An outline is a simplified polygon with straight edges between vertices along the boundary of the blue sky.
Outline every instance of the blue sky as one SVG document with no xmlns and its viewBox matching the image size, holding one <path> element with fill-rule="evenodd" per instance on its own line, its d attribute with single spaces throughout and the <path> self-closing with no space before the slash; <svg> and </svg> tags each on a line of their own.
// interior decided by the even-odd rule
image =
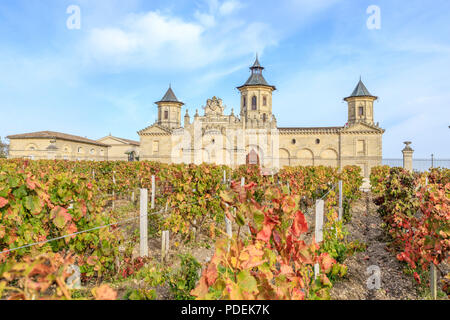
<svg viewBox="0 0 450 320">
<path fill-rule="evenodd" d="M 375 119 L 386 131 L 383 141 L 383 153 L 386 158 L 401 158 L 402 141 L 412 140 L 416 157 L 428 157 L 433 152 L 437 158 L 450 158 L 450 7 L 450 0 L 423 1 L 299 0 L 274 1 L 238 0 L 181 0 L 175 1 L 151 0 L 69 0 L 0 0 L 0 136 L 43 130 L 59 131 L 97 139 L 109 134 L 138 140 L 137 131 L 153 123 L 157 117 L 155 102 L 163 96 L 170 82 L 178 98 L 185 102 L 191 116 L 213 96 L 221 97 L 227 106 L 226 113 L 239 112 L 239 93 L 236 88 L 247 80 L 256 51 L 260 56 L 267 81 L 278 88 L 273 97 L 273 110 L 280 126 L 328 126 L 345 125 L 348 109 L 342 99 L 350 94 L 361 76 L 369 91 L 381 98 L 375 105 Z M 81 29 L 69 30 L 65 24 L 70 15 L 66 11 L 71 4 L 81 8 Z M 377 5 L 381 11 L 381 29 L 368 30 L 366 23 L 370 15 L 366 11 L 370 5 Z"/>
</svg>

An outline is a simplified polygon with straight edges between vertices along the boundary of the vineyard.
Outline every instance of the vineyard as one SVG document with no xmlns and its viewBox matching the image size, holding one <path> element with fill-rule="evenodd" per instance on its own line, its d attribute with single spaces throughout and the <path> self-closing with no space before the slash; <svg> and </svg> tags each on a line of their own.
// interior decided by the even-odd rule
<svg viewBox="0 0 450 320">
<path fill-rule="evenodd" d="M 333 289 L 349 279 L 347 261 L 366 251 L 367 244 L 351 237 L 348 230 L 358 203 L 363 200 L 361 169 L 357 166 L 344 167 L 342 171 L 328 167 L 292 167 L 268 174 L 256 166 L 242 166 L 236 169 L 215 165 L 171 165 L 149 162 L 91 162 L 0 160 L 0 299 L 22 300 L 53 299 L 201 300 L 251 300 L 256 299 L 279 300 L 334 299 Z M 383 229 L 391 239 L 387 250 L 404 266 L 405 276 L 417 281 L 418 288 L 433 288 L 429 270 L 437 271 L 436 290 L 442 298 L 449 294 L 448 254 L 450 243 L 450 213 L 449 209 L 450 171 L 436 169 L 422 175 L 409 173 L 399 168 L 379 167 L 373 170 L 371 180 L 373 201 L 383 222 Z M 142 190 L 148 190 L 152 200 L 147 200 Z M 323 214 L 323 224 L 317 217 L 321 207 Z M 143 207 L 147 224 L 142 228 Z M 142 255 L 142 239 L 145 239 L 145 251 Z"/>
</svg>

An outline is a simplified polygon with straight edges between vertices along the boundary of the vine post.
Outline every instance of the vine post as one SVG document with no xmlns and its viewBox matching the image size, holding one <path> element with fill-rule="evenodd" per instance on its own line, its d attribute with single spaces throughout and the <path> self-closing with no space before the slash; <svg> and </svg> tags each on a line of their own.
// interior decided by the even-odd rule
<svg viewBox="0 0 450 320">
<path fill-rule="evenodd" d="M 339 182 L 339 221 L 342 221 L 343 217 L 343 182 L 341 179 Z"/>
<path fill-rule="evenodd" d="M 241 180 L 241 187 L 244 188 L 245 184 L 245 177 L 242 177 Z M 249 236 L 251 233 L 249 225 L 247 223 L 246 227 L 246 231 Z M 236 208 L 235 209 L 236 211 Z M 239 234 L 238 235 L 239 237 Z"/>
<path fill-rule="evenodd" d="M 436 300 L 437 298 L 437 272 L 435 264 L 432 261 L 430 264 L 430 286 L 431 296 L 433 300 Z M 428 186 L 428 177 L 426 177 L 425 185 Z"/>
<path fill-rule="evenodd" d="M 230 219 L 225 215 L 225 221 L 227 237 L 228 237 L 230 241 L 232 238 L 232 223 Z M 226 172 L 224 169 L 223 174 L 223 183 L 226 184 L 227 182 Z M 228 243 L 228 247 L 227 250 L 229 253 L 230 247 L 230 243 Z M 229 205 L 227 204 L 226 203 L 227 210 Z"/>
<path fill-rule="evenodd" d="M 115 191 L 113 188 L 112 195 L 113 198 L 112 203 L 112 208 L 114 211 L 115 207 Z M 115 174 L 115 170 L 113 173 L 113 182 L 114 186 L 116 185 Z"/>
<path fill-rule="evenodd" d="M 151 199 L 151 208 L 152 210 L 155 209 L 155 194 L 156 190 L 155 181 L 155 177 L 156 176 L 152 175 L 151 180 L 152 184 Z"/>
<path fill-rule="evenodd" d="M 161 262 L 164 263 L 167 259 L 170 248 L 170 235 L 168 230 L 164 231 L 162 231 L 162 235 L 161 252 Z"/>
<path fill-rule="evenodd" d="M 140 256 L 143 257 L 148 257 L 148 190 L 146 189 L 140 189 Z"/>
<path fill-rule="evenodd" d="M 232 238 L 232 223 L 230 219 L 225 215 L 226 232 L 227 234 L 228 239 L 231 240 Z M 228 243 L 227 252 L 229 252 L 230 248 L 230 242 Z M 228 208 L 228 204 L 226 204 L 227 210 Z"/>
<path fill-rule="evenodd" d="M 437 298 L 437 272 L 435 264 L 432 262 L 431 261 L 430 270 L 430 282 L 431 296 L 433 300 L 436 300 Z"/>
<path fill-rule="evenodd" d="M 316 201 L 315 212 L 315 239 L 316 243 L 319 243 L 323 241 L 323 233 L 324 211 L 324 200 L 321 199 Z M 314 267 L 314 273 L 315 279 L 317 279 L 320 269 L 319 264 L 315 264 Z"/>
</svg>

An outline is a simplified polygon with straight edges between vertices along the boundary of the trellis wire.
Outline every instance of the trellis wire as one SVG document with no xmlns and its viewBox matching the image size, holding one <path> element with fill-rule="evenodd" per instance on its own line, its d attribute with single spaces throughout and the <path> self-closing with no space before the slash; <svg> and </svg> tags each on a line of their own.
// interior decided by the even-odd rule
<svg viewBox="0 0 450 320">
<path fill-rule="evenodd" d="M 2 251 L 0 251 L 0 254 L 7 253 L 15 251 L 26 248 L 32 247 L 37 245 L 44 244 L 55 241 L 74 236 L 84 233 L 86 233 L 101 229 L 130 222 L 131 221 L 141 218 L 141 215 L 135 217 L 126 219 L 118 222 L 93 228 L 58 237 L 47 240 L 34 243 L 15 248 Z M 150 215 L 153 215 L 158 214 L 163 212 L 163 210 L 161 210 L 157 212 L 150 213 Z"/>
</svg>

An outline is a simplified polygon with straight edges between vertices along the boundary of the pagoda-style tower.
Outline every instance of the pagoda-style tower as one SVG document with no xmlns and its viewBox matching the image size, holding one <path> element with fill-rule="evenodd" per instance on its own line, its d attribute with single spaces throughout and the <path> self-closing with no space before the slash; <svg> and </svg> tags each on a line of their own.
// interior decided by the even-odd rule
<svg viewBox="0 0 450 320">
<path fill-rule="evenodd" d="M 275 86 L 269 85 L 262 74 L 263 69 L 265 68 L 260 65 L 257 55 L 256 59 L 252 67 L 250 67 L 251 75 L 245 84 L 237 88 L 241 94 L 241 119 L 246 119 L 247 127 L 251 127 L 250 123 L 255 123 L 262 124 L 270 122 L 272 119 L 272 92 L 276 90 Z"/>
<path fill-rule="evenodd" d="M 171 86 L 169 86 L 169 89 L 161 100 L 155 103 L 158 105 L 158 119 L 157 123 L 158 125 L 172 129 L 181 128 L 181 107 L 185 104 L 179 101 L 172 90 Z"/>
<path fill-rule="evenodd" d="M 348 124 L 353 125 L 357 123 L 365 123 L 370 125 L 374 125 L 374 119 L 373 106 L 374 102 L 379 98 L 372 95 L 367 89 L 363 83 L 361 78 L 352 94 L 348 97 L 343 99 L 348 103 Z"/>
</svg>

